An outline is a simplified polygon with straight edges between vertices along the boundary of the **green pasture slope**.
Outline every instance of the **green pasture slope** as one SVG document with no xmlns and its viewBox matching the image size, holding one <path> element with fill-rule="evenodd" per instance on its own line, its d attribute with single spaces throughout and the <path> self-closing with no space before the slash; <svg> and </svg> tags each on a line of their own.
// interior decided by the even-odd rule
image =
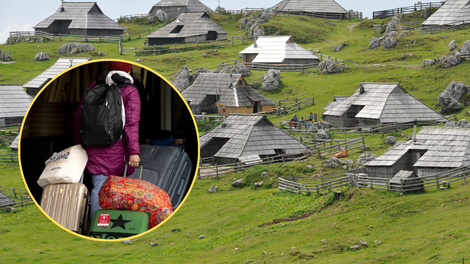
<svg viewBox="0 0 470 264">
<path fill-rule="evenodd" d="M 320 263 L 460 263 L 463 257 L 468 262 L 470 229 L 468 215 L 470 184 L 455 185 L 450 189 L 441 191 L 431 190 L 421 193 L 402 195 L 374 190 L 349 188 L 343 189 L 343 197 L 335 202 L 333 195 L 307 196 L 277 191 L 277 176 L 304 175 L 337 172 L 320 169 L 321 160 L 312 157 L 305 161 L 285 165 L 257 166 L 243 172 L 227 175 L 217 179 L 198 179 L 185 203 L 168 222 L 151 233 L 133 240 L 130 245 L 117 242 L 94 242 L 71 235 L 53 224 L 34 206 L 19 209 L 16 213 L 0 213 L 0 257 L 2 263 L 188 263 L 288 263 L 297 262 Z M 349 95 L 358 88 L 360 82 L 399 82 L 411 94 L 437 110 L 437 96 L 452 80 L 470 84 L 468 73 L 470 67 L 468 61 L 449 69 L 421 68 L 423 59 L 439 57 L 448 54 L 447 44 L 454 38 L 460 47 L 469 37 L 468 28 L 429 35 L 417 33 L 401 38 L 398 48 L 387 50 L 382 47 L 375 50 L 367 50 L 369 39 L 375 35 L 371 25 L 390 20 L 333 21 L 333 26 L 322 20 L 295 16 L 278 16 L 265 23 L 272 32 L 294 35 L 294 40 L 304 47 L 314 49 L 346 61 L 347 70 L 340 74 L 319 74 L 317 70 L 307 70 L 303 72 L 283 72 L 279 91 L 262 93 L 270 99 L 295 98 L 298 89 L 300 97 L 315 97 L 316 105 L 300 110 L 300 116 L 312 112 L 321 113 L 321 109 L 336 95 Z M 215 51 L 211 49 L 155 56 L 119 56 L 117 44 L 94 44 L 97 51 L 77 56 L 95 59 L 116 58 L 137 61 L 154 69 L 170 80 L 185 65 L 194 71 L 201 67 L 215 69 L 220 62 L 237 59 L 239 52 L 250 44 L 227 45 Z M 24 84 L 54 63 L 58 56 L 57 49 L 66 42 L 49 42 L 43 44 L 22 43 L 8 46 L 0 45 L 0 49 L 10 51 L 16 63 L 5 65 L 0 63 L 0 83 Z M 18 167 L 0 167 L 0 186 L 19 187 L 23 186 Z M 237 30 L 240 17 L 218 15 L 213 18 L 232 35 L 244 35 L 244 31 Z M 382 154 L 386 148 L 382 143 L 386 135 L 374 134 L 366 137 L 366 143 L 376 155 Z M 269 173 L 263 178 L 264 186 L 258 190 L 250 186 L 235 188 L 230 185 L 233 178 L 243 178 L 248 182 L 259 181 L 263 170 Z M 307 218 L 258 227 L 274 219 L 300 216 L 314 211 Z M 52 59 L 45 62 L 34 62 L 34 55 L 40 51 L 49 53 Z M 144 38 L 137 39 L 133 33 L 132 40 L 124 42 L 125 47 L 143 46 Z M 254 71 L 247 82 L 260 81 L 264 72 Z M 344 42 L 349 44 L 341 52 L 333 52 L 333 47 Z M 144 30 L 147 26 L 128 23 L 129 30 Z M 350 249 L 360 241 L 366 241 L 369 245 L 358 250 Z M 467 106 L 455 113 L 459 119 L 466 118 Z M 411 133 L 410 129 L 394 135 L 402 140 Z M 219 186 L 218 192 L 213 194 L 206 192 L 213 185 Z M 289 117 L 272 117 L 273 122 L 284 120 Z M 352 159 L 357 158 L 362 153 L 351 151 Z M 314 165 L 314 169 L 307 170 L 305 165 Z M 103 57 L 96 56 L 98 51 L 105 53 Z M 154 248 L 149 243 L 159 243 Z"/>
</svg>

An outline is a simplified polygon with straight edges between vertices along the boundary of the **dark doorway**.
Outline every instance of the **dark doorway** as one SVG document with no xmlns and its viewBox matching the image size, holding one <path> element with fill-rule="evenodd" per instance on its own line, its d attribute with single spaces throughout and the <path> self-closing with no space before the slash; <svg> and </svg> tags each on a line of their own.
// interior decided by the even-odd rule
<svg viewBox="0 0 470 264">
<path fill-rule="evenodd" d="M 253 111 L 253 113 L 258 113 L 258 109 L 259 109 L 260 102 L 254 102 Z"/>
<path fill-rule="evenodd" d="M 218 36 L 218 33 L 215 31 L 209 31 L 207 35 L 206 40 L 216 40 Z"/>
<path fill-rule="evenodd" d="M 183 29 L 184 25 L 179 25 L 175 27 L 170 33 L 178 33 Z"/>
</svg>

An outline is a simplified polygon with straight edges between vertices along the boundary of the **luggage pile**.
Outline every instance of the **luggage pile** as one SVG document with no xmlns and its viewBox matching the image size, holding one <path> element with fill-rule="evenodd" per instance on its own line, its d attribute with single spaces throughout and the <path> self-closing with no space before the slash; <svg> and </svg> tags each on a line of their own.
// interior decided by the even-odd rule
<svg viewBox="0 0 470 264">
<path fill-rule="evenodd" d="M 90 224 L 87 223 L 89 207 L 89 199 L 90 195 L 84 183 L 57 183 L 60 181 L 45 185 L 41 200 L 41 206 L 46 213 L 59 224 L 72 231 L 95 238 L 106 239 L 117 239 L 136 235 L 156 226 L 168 218 L 181 202 L 191 182 L 191 175 L 192 165 L 188 155 L 177 146 L 161 146 L 141 145 L 141 168 L 128 177 L 114 176 L 108 176 L 99 193 L 99 203 L 102 209 L 96 212 Z M 85 168 L 85 164 L 80 171 L 80 175 Z"/>
</svg>

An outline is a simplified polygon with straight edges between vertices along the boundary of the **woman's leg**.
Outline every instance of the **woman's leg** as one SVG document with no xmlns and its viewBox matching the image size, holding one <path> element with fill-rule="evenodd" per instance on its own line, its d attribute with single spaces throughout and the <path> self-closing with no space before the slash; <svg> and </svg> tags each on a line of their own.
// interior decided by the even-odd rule
<svg viewBox="0 0 470 264">
<path fill-rule="evenodd" d="M 93 189 L 91 193 L 90 210 L 90 216 L 91 220 L 93 220 L 95 212 L 100 209 L 99 203 L 98 194 L 103 184 L 107 178 L 107 176 L 102 174 L 98 174 L 100 175 L 92 175 Z"/>
</svg>

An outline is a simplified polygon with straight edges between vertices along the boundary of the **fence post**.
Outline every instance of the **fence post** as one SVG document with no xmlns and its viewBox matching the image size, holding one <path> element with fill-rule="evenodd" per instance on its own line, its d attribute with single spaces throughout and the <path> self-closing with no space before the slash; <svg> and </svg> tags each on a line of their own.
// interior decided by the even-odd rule
<svg viewBox="0 0 470 264">
<path fill-rule="evenodd" d="M 218 169 L 218 167 L 217 162 L 215 166 L 216 166 L 216 177 L 219 178 Z"/>
<path fill-rule="evenodd" d="M 16 190 L 17 189 L 13 188 L 13 193 L 15 198 L 17 198 Z"/>
<path fill-rule="evenodd" d="M 218 39 L 216 39 L 217 50 L 219 48 Z"/>
<path fill-rule="evenodd" d="M 141 37 L 140 30 L 138 32 L 139 36 L 139 40 Z"/>
<path fill-rule="evenodd" d="M 21 197 L 21 207 L 25 206 L 24 205 L 23 200 L 23 194 Z"/>
<path fill-rule="evenodd" d="M 135 55 L 133 56 L 137 56 L 137 47 L 135 47 Z"/>
<path fill-rule="evenodd" d="M 438 181 L 438 176 L 435 176 L 436 180 L 437 188 L 437 190 L 440 190 L 439 179 Z"/>
<path fill-rule="evenodd" d="M 153 55 L 156 55 L 156 44 L 154 44 L 154 51 Z"/>
<path fill-rule="evenodd" d="M 174 44 L 174 48 L 176 54 L 177 51 L 176 44 Z"/>
<path fill-rule="evenodd" d="M 244 44 L 244 35 L 242 38 L 242 44 Z"/>
<path fill-rule="evenodd" d="M 122 36 L 121 34 L 119 41 L 119 52 L 121 56 L 122 54 Z"/>
<path fill-rule="evenodd" d="M 232 46 L 234 46 L 234 36 L 232 34 Z"/>
</svg>

